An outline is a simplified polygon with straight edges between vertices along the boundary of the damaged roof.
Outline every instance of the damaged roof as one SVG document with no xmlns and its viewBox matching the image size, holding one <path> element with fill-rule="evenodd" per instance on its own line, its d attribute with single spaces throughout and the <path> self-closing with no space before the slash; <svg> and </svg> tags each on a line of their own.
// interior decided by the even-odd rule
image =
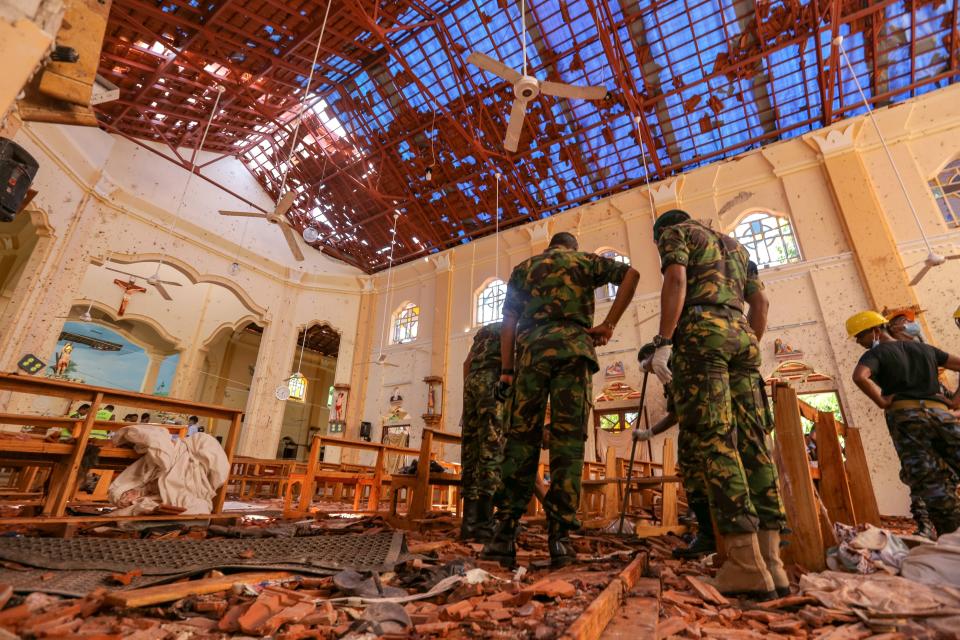
<svg viewBox="0 0 960 640">
<path fill-rule="evenodd" d="M 400 264 L 493 233 L 498 212 L 501 229 L 545 217 L 615 192 L 815 129 L 864 111 L 855 87 L 831 40 L 839 34 L 873 106 L 903 100 L 955 81 L 958 73 L 958 3 L 941 0 L 779 0 L 547 1 L 527 6 L 528 62 L 537 79 L 606 86 L 610 94 L 597 103 L 541 95 L 530 103 L 518 152 L 505 152 L 502 142 L 513 94 L 509 83 L 466 63 L 469 52 L 479 51 L 518 69 L 522 64 L 520 3 L 506 0 L 408 0 L 364 2 L 333 1 L 311 87 L 306 86 L 327 3 L 322 0 L 113 0 L 99 72 L 121 88 L 121 99 L 96 107 L 104 130 L 165 145 L 164 156 L 189 170 L 220 83 L 227 89 L 203 148 L 218 155 L 197 165 L 200 173 L 219 158 L 238 156 L 271 196 L 279 197 L 284 169 L 291 163 L 288 185 L 299 193 L 289 217 L 299 230 L 312 225 L 321 231 L 314 247 L 372 273 L 389 265 L 394 213 L 399 213 L 392 261 Z M 289 149 L 304 92 L 308 94 L 294 154 Z"/>
</svg>

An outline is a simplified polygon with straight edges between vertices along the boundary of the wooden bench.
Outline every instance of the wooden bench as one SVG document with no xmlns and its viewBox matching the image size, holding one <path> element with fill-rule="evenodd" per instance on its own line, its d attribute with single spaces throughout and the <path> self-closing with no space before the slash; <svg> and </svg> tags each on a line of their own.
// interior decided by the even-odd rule
<svg viewBox="0 0 960 640">
<path fill-rule="evenodd" d="M 459 473 L 435 472 L 431 470 L 431 463 L 434 459 L 433 448 L 434 444 L 460 446 L 462 436 L 424 427 L 418 458 L 417 473 L 413 475 L 392 474 L 390 490 L 391 491 L 390 510 L 386 519 L 395 527 L 409 529 L 416 528 L 421 520 L 433 509 L 433 487 L 451 487 L 457 492 L 452 500 L 454 510 L 458 516 L 460 511 L 458 490 L 461 480 Z M 407 514 L 402 517 L 398 512 L 401 493 L 407 493 Z"/>
<path fill-rule="evenodd" d="M 0 438 L 0 466 L 37 467 L 49 468 L 47 487 L 38 501 L 43 508 L 39 517 L 24 517 L 0 518 L 0 525 L 30 523 L 64 523 L 87 521 L 91 518 L 66 516 L 67 505 L 75 498 L 83 456 L 94 429 L 116 430 L 134 423 L 95 420 L 100 407 L 109 404 L 135 407 L 156 411 L 167 411 L 230 421 L 230 426 L 224 448 L 228 461 L 232 463 L 233 453 L 239 434 L 242 411 L 237 409 L 57 380 L 14 374 L 0 374 L 0 391 L 87 402 L 91 405 L 88 414 L 82 419 L 63 417 L 5 413 L 0 414 L 0 423 L 25 426 L 67 428 L 74 436 L 73 442 L 49 442 L 41 436 L 9 437 Z M 95 469 L 123 469 L 140 456 L 133 449 L 114 447 L 104 442 Z M 221 515 L 228 485 L 223 484 L 214 500 L 213 513 Z M 198 519 L 194 516 L 167 516 L 167 519 Z M 186 426 L 172 426 L 176 432 L 185 432 Z M 98 517 L 100 521 L 109 522 L 109 515 Z"/>
<path fill-rule="evenodd" d="M 304 465 L 294 460 L 285 460 L 263 459 L 244 457 L 236 457 L 231 466 L 231 473 L 228 482 L 230 489 L 230 495 L 236 496 L 239 500 L 280 498 L 284 496 L 291 473 L 297 465 Z"/>
<path fill-rule="evenodd" d="M 360 511 L 361 499 L 367 489 L 366 511 L 377 512 L 384 488 L 392 482 L 392 478 L 383 471 L 387 453 L 418 456 L 418 450 L 371 442 L 348 440 L 316 435 L 312 442 L 306 465 L 302 472 L 291 472 L 284 497 L 284 514 L 291 516 L 301 516 L 310 512 L 310 507 L 316 495 L 318 487 L 333 485 L 332 499 L 338 501 L 342 498 L 344 487 L 353 487 L 353 511 Z M 320 462 L 320 453 L 323 446 L 376 452 L 376 461 L 372 467 L 363 467 L 356 465 L 332 465 Z M 300 494 L 294 509 L 294 493 L 298 487 Z"/>
</svg>

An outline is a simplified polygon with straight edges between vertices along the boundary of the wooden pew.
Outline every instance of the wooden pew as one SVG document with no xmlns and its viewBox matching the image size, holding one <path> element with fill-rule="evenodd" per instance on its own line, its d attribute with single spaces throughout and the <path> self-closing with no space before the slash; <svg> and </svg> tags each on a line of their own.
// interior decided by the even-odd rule
<svg viewBox="0 0 960 640">
<path fill-rule="evenodd" d="M 75 436 L 73 442 L 47 442 L 42 437 L 24 438 L 0 438 L 0 464 L 14 463 L 50 468 L 49 487 L 42 499 L 42 516 L 0 518 L 0 524 L 88 522 L 90 518 L 65 515 L 68 504 L 75 496 L 82 459 L 92 431 L 96 429 L 117 430 L 132 423 L 95 420 L 100 407 L 109 404 L 134 407 L 155 411 L 167 411 L 229 421 L 230 426 L 224 446 L 228 462 L 232 460 L 241 425 L 241 410 L 218 406 L 58 380 L 14 374 L 0 374 L 0 390 L 36 396 L 63 398 L 73 402 L 78 401 L 88 402 L 92 406 L 84 419 L 61 417 L 2 413 L 0 422 L 17 425 L 68 428 Z M 94 468 L 121 469 L 139 457 L 134 450 L 106 445 L 100 450 L 100 459 Z M 227 488 L 225 483 L 214 500 L 213 515 L 222 514 Z M 196 515 L 170 517 L 166 519 L 197 519 Z M 94 521 L 110 522 L 109 515 L 97 517 Z M 185 431 L 185 427 L 176 426 L 176 431 Z"/>
<path fill-rule="evenodd" d="M 395 527 L 408 529 L 416 528 L 421 520 L 432 510 L 432 487 L 460 487 L 460 474 L 432 472 L 430 463 L 433 459 L 433 444 L 461 445 L 461 435 L 444 432 L 424 427 L 419 455 L 416 476 L 395 474 L 391 476 L 391 492 L 390 511 L 386 519 Z M 400 491 L 408 493 L 408 510 L 403 518 L 398 512 Z M 455 510 L 459 515 L 459 496 L 455 500 Z"/>
<path fill-rule="evenodd" d="M 333 499 L 339 499 L 342 495 L 342 488 L 338 491 L 336 486 L 351 485 L 355 488 L 353 496 L 353 511 L 360 511 L 360 504 L 365 488 L 370 488 L 365 511 L 377 512 L 384 487 L 393 481 L 384 471 L 386 453 L 415 456 L 419 454 L 418 450 L 399 447 L 381 443 L 349 440 L 316 435 L 312 441 L 310 451 L 306 465 L 302 472 L 293 471 L 290 476 L 284 496 L 284 514 L 290 516 L 301 516 L 309 513 L 318 486 L 329 484 L 335 485 Z M 376 452 L 376 461 L 369 471 L 343 470 L 348 465 L 326 465 L 320 461 L 320 451 L 325 446 Z M 299 499 L 294 509 L 294 490 L 299 487 Z"/>
</svg>

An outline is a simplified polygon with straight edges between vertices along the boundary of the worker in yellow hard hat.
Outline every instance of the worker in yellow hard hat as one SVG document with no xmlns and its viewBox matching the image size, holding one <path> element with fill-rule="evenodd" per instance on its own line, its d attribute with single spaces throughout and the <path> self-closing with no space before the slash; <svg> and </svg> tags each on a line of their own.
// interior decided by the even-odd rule
<svg viewBox="0 0 960 640">
<path fill-rule="evenodd" d="M 892 337 L 898 340 L 919 341 L 924 341 L 922 337 L 922 328 L 920 324 L 917 320 L 917 310 L 913 307 L 901 307 L 903 308 L 884 309 L 882 315 L 886 318 L 888 330 Z"/>
<path fill-rule="evenodd" d="M 953 315 L 953 317 L 958 328 L 960 328 L 960 306 L 958 306 Z"/>
<path fill-rule="evenodd" d="M 874 311 L 864 311 L 850 317 L 846 322 L 847 334 L 867 350 L 855 367 L 853 380 L 863 393 L 885 412 L 886 423 L 901 463 L 901 478 L 926 504 L 932 521 L 940 536 L 960 529 L 960 503 L 956 491 L 960 478 L 960 422 L 949 410 L 960 403 L 960 393 L 947 398 L 943 395 L 938 378 L 938 366 L 960 372 L 960 357 L 920 342 L 895 340 L 888 331 L 885 317 Z"/>
</svg>

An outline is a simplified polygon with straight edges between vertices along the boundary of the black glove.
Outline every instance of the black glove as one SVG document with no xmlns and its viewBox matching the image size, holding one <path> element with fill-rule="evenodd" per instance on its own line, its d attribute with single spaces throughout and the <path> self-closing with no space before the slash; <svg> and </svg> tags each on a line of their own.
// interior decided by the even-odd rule
<svg viewBox="0 0 960 640">
<path fill-rule="evenodd" d="M 494 396 L 497 401 L 501 402 L 505 402 L 508 395 L 510 391 L 512 384 L 504 381 L 503 380 L 499 380 L 496 385 L 494 391 Z"/>
</svg>

